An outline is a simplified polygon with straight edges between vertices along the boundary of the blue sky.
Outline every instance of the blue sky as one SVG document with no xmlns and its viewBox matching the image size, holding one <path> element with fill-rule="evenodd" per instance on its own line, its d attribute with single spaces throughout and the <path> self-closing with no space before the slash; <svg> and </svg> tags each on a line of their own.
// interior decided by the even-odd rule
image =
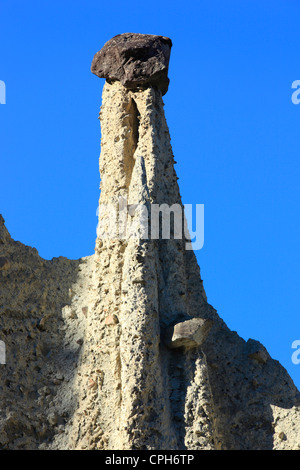
<svg viewBox="0 0 300 470">
<path fill-rule="evenodd" d="M 252 338 L 262 341 L 274 359 L 280 360 L 300 389 L 300 366 L 292 363 L 292 342 L 300 339 L 299 302 L 299 200 L 299 154 L 300 106 L 292 103 L 292 81 L 300 79 L 299 52 L 299 23 L 300 5 L 298 0 L 230 0 L 182 2 L 170 1 L 163 2 L 72 0 L 0 0 L 0 79 L 6 83 L 6 105 L 0 105 L 0 149 L 1 163 L 0 208 L 12 237 L 38 249 L 42 257 L 48 259 L 62 255 L 73 259 L 92 254 L 95 244 L 99 190 L 100 127 L 98 119 L 103 81 L 89 72 L 93 55 L 114 35 L 126 32 L 159 34 L 171 37 L 173 44 L 169 73 L 171 86 L 164 98 L 166 115 L 170 130 L 183 202 L 205 205 L 205 240 L 203 249 L 196 252 L 209 302 L 216 308 L 229 327 L 245 339 Z"/>
</svg>

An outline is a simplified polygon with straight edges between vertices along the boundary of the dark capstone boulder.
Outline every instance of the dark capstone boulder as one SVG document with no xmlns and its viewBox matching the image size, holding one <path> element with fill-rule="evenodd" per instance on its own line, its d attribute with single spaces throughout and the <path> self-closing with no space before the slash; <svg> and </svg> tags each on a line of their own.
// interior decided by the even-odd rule
<svg viewBox="0 0 300 470">
<path fill-rule="evenodd" d="M 169 83 L 168 70 L 172 42 L 169 38 L 162 36 L 131 33 L 124 33 L 114 37 L 106 43 L 100 51 L 95 54 L 91 67 L 91 71 L 100 78 L 104 78 L 110 81 L 120 81 L 127 89 L 136 89 L 141 87 L 154 86 L 161 90 L 163 95 L 167 92 Z"/>
</svg>

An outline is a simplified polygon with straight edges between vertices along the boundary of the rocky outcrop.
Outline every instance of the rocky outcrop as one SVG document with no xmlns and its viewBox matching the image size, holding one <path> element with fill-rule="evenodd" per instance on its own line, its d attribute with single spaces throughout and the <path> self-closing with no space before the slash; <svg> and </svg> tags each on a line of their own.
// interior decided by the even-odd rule
<svg viewBox="0 0 300 470">
<path fill-rule="evenodd" d="M 195 318 L 191 318 L 191 319 L 176 323 L 176 324 L 166 329 L 164 337 L 164 341 L 167 346 L 172 349 L 175 348 L 179 348 L 183 347 L 188 348 L 200 347 L 204 342 L 212 326 L 213 322 L 209 319 Z"/>
<path fill-rule="evenodd" d="M 71 261 L 61 257 L 45 262 L 35 250 L 11 239 L 1 218 L 0 231 L 0 339 L 6 344 L 7 364 L 0 366 L 0 449 L 148 449 L 208 450 L 217 449 L 300 449 L 299 393 L 285 369 L 256 340 L 245 341 L 229 329 L 214 308 L 208 303 L 194 252 L 187 248 L 188 234 L 183 220 L 181 237 L 164 238 L 160 229 L 156 238 L 147 237 L 153 228 L 149 219 L 153 205 L 182 208 L 169 133 L 163 109 L 162 90 L 151 82 L 141 87 L 127 88 L 117 78 L 104 84 L 100 116 L 101 133 L 99 222 L 94 256 Z M 171 221 L 171 235 L 176 231 Z"/>
</svg>

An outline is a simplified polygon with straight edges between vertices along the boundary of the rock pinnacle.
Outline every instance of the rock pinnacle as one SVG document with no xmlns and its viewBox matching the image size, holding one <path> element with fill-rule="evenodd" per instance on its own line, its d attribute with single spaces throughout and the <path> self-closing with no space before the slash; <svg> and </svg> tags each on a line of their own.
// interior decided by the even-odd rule
<svg viewBox="0 0 300 470">
<path fill-rule="evenodd" d="M 121 82 L 123 86 L 129 89 L 137 89 L 141 87 L 146 87 L 150 85 L 155 86 L 160 89 L 163 95 L 167 92 L 169 83 L 168 70 L 172 42 L 169 38 L 162 36 L 145 34 L 125 33 L 114 37 L 106 43 L 100 51 L 95 54 L 91 67 L 91 71 L 100 78 L 104 78 L 112 82 L 116 80 Z"/>
</svg>

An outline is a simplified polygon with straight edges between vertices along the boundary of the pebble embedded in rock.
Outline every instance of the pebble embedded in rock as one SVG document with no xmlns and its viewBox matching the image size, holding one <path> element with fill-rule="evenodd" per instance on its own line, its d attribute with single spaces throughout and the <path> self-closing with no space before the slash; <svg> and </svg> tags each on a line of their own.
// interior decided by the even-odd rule
<svg viewBox="0 0 300 470">
<path fill-rule="evenodd" d="M 208 334 L 212 326 L 213 322 L 209 319 L 193 318 L 188 320 L 177 323 L 166 330 L 164 339 L 167 346 L 172 349 L 184 346 L 185 347 L 196 347 L 201 346 Z"/>
<path fill-rule="evenodd" d="M 0 257 L 0 269 L 7 269 L 9 265 L 9 262 L 7 258 L 5 257 Z"/>
</svg>

